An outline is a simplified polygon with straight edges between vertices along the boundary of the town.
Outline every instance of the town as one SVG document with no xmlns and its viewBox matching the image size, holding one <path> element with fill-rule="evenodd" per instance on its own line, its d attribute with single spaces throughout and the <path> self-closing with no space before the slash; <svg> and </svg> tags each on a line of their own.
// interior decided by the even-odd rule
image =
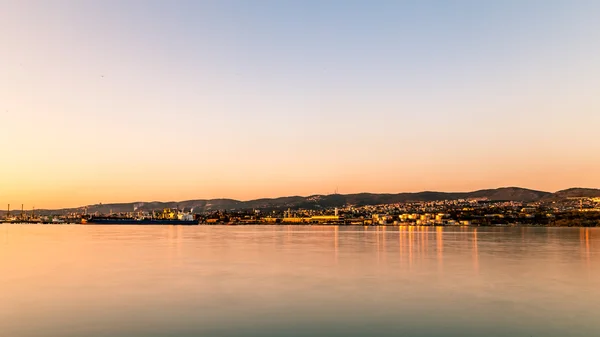
<svg viewBox="0 0 600 337">
<path fill-rule="evenodd" d="M 23 205 L 20 210 L 10 212 L 10 204 L 0 220 L 6 223 L 77 224 L 85 223 L 89 217 L 103 217 L 107 219 L 156 219 L 175 220 L 190 219 L 194 224 L 207 225 L 295 224 L 356 225 L 426 226 L 600 226 L 600 197 L 573 197 L 561 199 L 531 202 L 490 200 L 486 198 L 473 198 L 452 200 L 420 201 L 373 205 L 346 205 L 339 207 L 316 207 L 311 209 L 295 208 L 231 209 L 209 210 L 196 210 L 192 208 L 183 208 L 152 210 L 133 209 L 127 212 L 88 213 L 87 207 L 69 211 L 40 211 L 37 215 L 35 209 L 25 211 Z"/>
</svg>

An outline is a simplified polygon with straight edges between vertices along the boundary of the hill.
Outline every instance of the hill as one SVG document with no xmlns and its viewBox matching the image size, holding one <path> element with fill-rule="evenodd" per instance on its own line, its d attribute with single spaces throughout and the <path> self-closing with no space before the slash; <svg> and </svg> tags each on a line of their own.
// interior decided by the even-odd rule
<svg viewBox="0 0 600 337">
<path fill-rule="evenodd" d="M 571 188 L 569 189 L 562 190 L 554 193 L 550 196 L 554 199 L 559 199 L 579 197 L 586 197 L 591 198 L 596 197 L 600 197 L 600 189 L 584 188 Z"/>
<path fill-rule="evenodd" d="M 580 188 L 571 188 L 553 193 L 516 187 L 505 187 L 493 189 L 487 189 L 470 192 L 442 192 L 428 191 L 412 193 L 383 194 L 369 193 L 320 195 L 304 196 L 292 196 L 276 198 L 265 198 L 246 201 L 242 201 L 231 199 L 200 199 L 194 200 L 161 202 L 157 201 L 149 202 L 116 203 L 87 205 L 88 213 L 130 212 L 136 210 L 146 211 L 167 208 L 178 208 L 196 212 L 223 210 L 259 209 L 268 210 L 293 208 L 318 209 L 322 208 L 339 207 L 346 205 L 362 206 L 417 201 L 453 200 L 471 198 L 485 198 L 496 201 L 513 201 L 532 202 L 546 200 L 557 200 L 575 197 L 600 197 L 600 189 Z M 80 212 L 84 207 L 56 210 L 35 210 L 39 214 L 74 212 Z M 18 214 L 21 210 L 15 210 L 13 214 Z M 0 216 L 4 215 L 6 211 L 0 211 Z"/>
<path fill-rule="evenodd" d="M 203 199 L 180 201 L 158 202 L 160 201 L 121 203 L 86 205 L 88 213 L 130 212 L 136 210 L 146 211 L 167 208 L 180 208 L 197 212 L 220 210 L 265 209 L 274 209 L 299 208 L 314 209 L 352 205 L 361 206 L 416 201 L 451 200 L 469 198 L 486 198 L 493 200 L 535 201 L 552 196 L 552 193 L 514 187 L 490 189 L 469 192 L 459 192 L 455 193 L 428 191 L 413 193 L 386 194 L 364 193 L 342 195 L 342 194 L 302 196 L 294 196 L 275 198 L 265 198 L 246 201 L 242 201 L 231 199 Z M 84 207 L 56 210 L 37 210 L 38 214 L 45 214 L 53 212 L 72 212 L 81 211 Z"/>
<path fill-rule="evenodd" d="M 539 191 L 515 187 L 503 187 L 505 188 L 490 189 L 477 191 L 468 193 L 468 198 L 487 198 L 491 200 L 523 201 L 528 202 L 537 201 L 552 195 L 552 193 L 548 192 Z"/>
</svg>

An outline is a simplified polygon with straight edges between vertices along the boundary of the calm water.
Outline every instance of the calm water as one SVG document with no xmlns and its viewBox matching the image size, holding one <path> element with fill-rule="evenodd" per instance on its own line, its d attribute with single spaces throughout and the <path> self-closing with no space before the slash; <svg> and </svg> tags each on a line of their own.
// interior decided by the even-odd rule
<svg viewBox="0 0 600 337">
<path fill-rule="evenodd" d="M 600 336 L 600 229 L 558 228 L 473 228 L 269 226 L 203 226 L 191 227 L 0 225 L 0 335 L 9 337 L 183 336 Z"/>
</svg>

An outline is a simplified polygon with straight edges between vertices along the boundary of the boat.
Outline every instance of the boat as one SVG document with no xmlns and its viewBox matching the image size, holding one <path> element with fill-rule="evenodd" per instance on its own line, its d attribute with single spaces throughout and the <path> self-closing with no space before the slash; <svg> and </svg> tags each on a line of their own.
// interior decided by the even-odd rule
<svg viewBox="0 0 600 337">
<path fill-rule="evenodd" d="M 165 209 L 163 212 L 156 215 L 153 213 L 149 216 L 137 216 L 139 217 L 117 215 L 99 216 L 92 215 L 92 216 L 82 218 L 81 224 L 98 225 L 198 225 L 199 221 L 194 218 L 193 214 L 189 213 L 183 213 L 176 211 Z"/>
<path fill-rule="evenodd" d="M 179 219 L 167 219 L 139 218 L 127 217 L 105 216 L 93 216 L 86 219 L 82 219 L 82 223 L 92 225 L 197 225 L 200 223 L 193 219 L 189 220 Z"/>
</svg>

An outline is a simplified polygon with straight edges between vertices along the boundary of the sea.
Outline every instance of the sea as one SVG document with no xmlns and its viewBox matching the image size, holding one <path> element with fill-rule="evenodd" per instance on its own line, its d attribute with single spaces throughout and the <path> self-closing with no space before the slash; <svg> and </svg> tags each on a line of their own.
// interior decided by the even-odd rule
<svg viewBox="0 0 600 337">
<path fill-rule="evenodd" d="M 74 337 L 125 336 L 129 337 L 248 336 L 512 336 L 535 337 L 600 336 L 600 228 L 484 227 L 244 226 L 136 226 L 30 225 L 4 224 L 0 226 L 0 337 Z"/>
</svg>

